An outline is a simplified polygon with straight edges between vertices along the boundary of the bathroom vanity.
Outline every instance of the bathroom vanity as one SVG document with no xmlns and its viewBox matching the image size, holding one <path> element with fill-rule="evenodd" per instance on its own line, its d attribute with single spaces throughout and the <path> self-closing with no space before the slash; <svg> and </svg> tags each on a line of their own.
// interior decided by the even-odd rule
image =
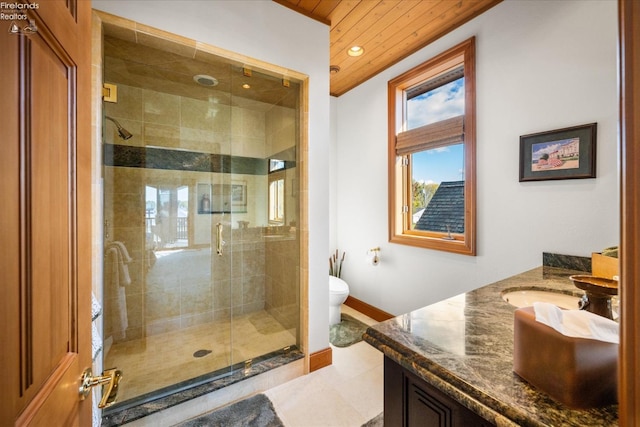
<svg viewBox="0 0 640 427">
<path fill-rule="evenodd" d="M 545 289 L 578 297 L 582 295 L 568 277 L 581 272 L 551 267 L 541 267 L 428 306 L 369 327 L 364 336 L 365 340 L 385 354 L 384 371 L 384 426 L 514 426 L 618 426 L 617 404 L 585 410 L 572 409 L 554 400 L 545 393 L 533 387 L 513 372 L 514 314 L 516 307 L 503 300 L 502 295 L 517 290 Z"/>
</svg>

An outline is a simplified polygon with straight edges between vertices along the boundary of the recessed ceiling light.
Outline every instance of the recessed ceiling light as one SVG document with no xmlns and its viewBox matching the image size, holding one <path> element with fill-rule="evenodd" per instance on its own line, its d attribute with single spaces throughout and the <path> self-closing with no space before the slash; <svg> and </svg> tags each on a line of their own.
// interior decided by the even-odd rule
<svg viewBox="0 0 640 427">
<path fill-rule="evenodd" d="M 243 87 L 241 88 L 248 89 L 251 87 L 249 84 L 245 83 L 241 86 Z"/>
<path fill-rule="evenodd" d="M 349 56 L 355 57 L 360 56 L 364 53 L 364 48 L 360 46 L 351 46 L 353 47 L 349 48 L 347 52 Z"/>
<path fill-rule="evenodd" d="M 340 67 L 336 65 L 330 65 L 330 74 L 335 74 L 339 72 L 340 71 Z"/>
</svg>

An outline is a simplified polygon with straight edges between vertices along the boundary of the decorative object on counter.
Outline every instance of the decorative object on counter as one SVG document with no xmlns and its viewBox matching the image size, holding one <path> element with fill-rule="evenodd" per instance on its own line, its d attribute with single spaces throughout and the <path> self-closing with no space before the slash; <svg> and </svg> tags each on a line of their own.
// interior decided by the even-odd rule
<svg viewBox="0 0 640 427">
<path fill-rule="evenodd" d="M 619 252 L 619 247 L 617 246 L 613 246 L 611 247 L 606 248 L 600 253 L 604 256 L 615 258 L 618 258 Z"/>
<path fill-rule="evenodd" d="M 592 252 L 592 274 L 595 276 L 611 279 L 616 279 L 619 275 L 618 246 L 606 248 L 600 253 Z"/>
<path fill-rule="evenodd" d="M 596 145 L 597 123 L 583 125 L 520 136 L 520 182 L 530 181 L 592 178 L 596 178 Z"/>
<path fill-rule="evenodd" d="M 336 252 L 329 257 L 329 275 L 337 277 L 341 277 L 342 265 L 345 258 L 346 252 L 343 252 L 342 257 L 338 259 L 338 250 L 336 248 Z"/>
<path fill-rule="evenodd" d="M 375 247 L 368 250 L 367 253 L 366 259 L 367 263 L 373 266 L 377 266 L 379 264 L 380 260 L 379 254 L 380 250 L 380 247 Z"/>
<path fill-rule="evenodd" d="M 586 292 L 582 300 L 581 308 L 592 313 L 611 319 L 613 318 L 611 297 L 618 294 L 618 281 L 611 279 L 587 275 L 572 275 L 570 278 L 576 287 Z"/>
<path fill-rule="evenodd" d="M 362 337 L 368 326 L 362 322 L 346 314 L 341 314 L 341 320 L 339 323 L 335 324 L 330 327 L 330 342 L 333 346 L 344 348 L 356 343 L 362 341 Z"/>
<path fill-rule="evenodd" d="M 617 374 L 618 344 L 589 339 L 569 337 L 536 320 L 533 306 L 516 309 L 514 316 L 514 340 L 513 369 L 515 373 L 538 389 L 571 408 L 584 409 L 605 406 L 617 402 Z"/>
</svg>

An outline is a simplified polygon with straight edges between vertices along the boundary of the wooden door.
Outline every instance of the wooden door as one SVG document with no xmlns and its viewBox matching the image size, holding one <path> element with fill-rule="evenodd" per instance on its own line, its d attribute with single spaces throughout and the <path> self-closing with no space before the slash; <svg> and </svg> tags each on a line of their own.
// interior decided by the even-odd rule
<svg viewBox="0 0 640 427">
<path fill-rule="evenodd" d="M 47 0 L 32 4 L 33 9 L 16 8 L 2 12 L 28 17 L 38 30 L 31 33 L 24 29 L 30 20 L 13 19 L 20 32 L 8 33 L 12 21 L 0 20 L 0 147 L 0 339 L 0 425 L 44 425 L 48 426 L 91 425 L 91 399 L 80 402 L 78 391 L 82 371 L 91 365 L 91 189 L 90 93 L 91 3 L 83 0 Z"/>
<path fill-rule="evenodd" d="M 620 426 L 627 427 L 640 426 L 640 167 L 640 3 L 636 0 L 618 0 L 619 17 L 620 99 L 621 204 L 620 291 L 621 311 L 620 334 L 621 339 L 618 383 Z"/>
</svg>

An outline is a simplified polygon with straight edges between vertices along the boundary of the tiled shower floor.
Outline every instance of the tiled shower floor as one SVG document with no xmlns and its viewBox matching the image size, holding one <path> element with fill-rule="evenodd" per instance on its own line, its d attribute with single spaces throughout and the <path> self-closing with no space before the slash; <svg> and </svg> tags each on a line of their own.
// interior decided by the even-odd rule
<svg viewBox="0 0 640 427">
<path fill-rule="evenodd" d="M 109 426 L 124 425 L 128 427 L 170 427 L 256 393 L 263 392 L 272 402 L 278 416 L 286 427 L 359 427 L 379 414 L 383 411 L 383 354 L 363 341 L 345 348 L 332 347 L 333 357 L 333 364 L 306 375 L 301 375 L 301 367 L 290 370 L 284 366 L 215 391 L 207 395 L 173 405 L 159 412 L 152 413 L 145 417 L 127 421 L 121 417 L 111 421 L 118 421 L 105 424 Z M 346 306 L 342 306 L 342 311 L 370 325 L 377 322 Z M 251 385 L 242 383 L 257 381 Z M 286 377 L 291 376 L 289 380 L 281 381 Z M 280 368 L 286 370 L 277 372 Z"/>
<path fill-rule="evenodd" d="M 295 330 L 287 330 L 266 311 L 260 311 L 234 317 L 232 321 L 226 319 L 139 339 L 113 344 L 107 354 L 104 364 L 105 368 L 117 367 L 124 373 L 117 400 L 121 402 L 187 380 L 278 350 L 296 343 Z M 200 357 L 193 355 L 202 350 L 210 353 Z"/>
</svg>

